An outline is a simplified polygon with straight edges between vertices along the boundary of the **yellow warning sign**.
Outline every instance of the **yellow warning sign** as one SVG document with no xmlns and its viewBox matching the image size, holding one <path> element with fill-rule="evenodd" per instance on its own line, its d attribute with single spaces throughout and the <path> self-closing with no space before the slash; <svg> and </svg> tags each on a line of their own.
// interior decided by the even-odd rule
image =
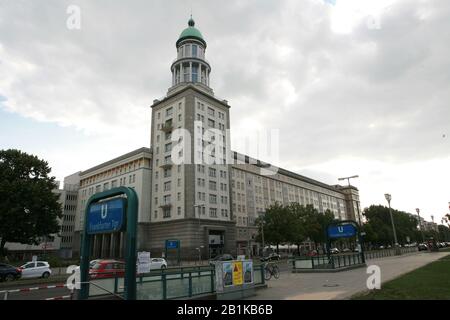
<svg viewBox="0 0 450 320">
<path fill-rule="evenodd" d="M 237 262 L 233 262 L 233 285 L 242 285 L 243 283 L 243 276 L 242 267 L 242 263 L 241 261 Z"/>
</svg>

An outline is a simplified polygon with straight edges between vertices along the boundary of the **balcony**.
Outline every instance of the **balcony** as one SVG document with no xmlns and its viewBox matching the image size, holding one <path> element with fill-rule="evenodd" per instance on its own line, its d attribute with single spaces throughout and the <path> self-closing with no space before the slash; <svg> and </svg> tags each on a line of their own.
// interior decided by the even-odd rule
<svg viewBox="0 0 450 320">
<path fill-rule="evenodd" d="M 162 125 L 160 130 L 166 133 L 168 133 L 172 132 L 174 127 L 172 121 L 168 121 Z"/>
<path fill-rule="evenodd" d="M 166 201 L 168 202 L 165 202 L 161 204 L 160 205 L 159 207 L 164 209 L 171 208 L 172 206 L 171 202 L 170 201 Z"/>
<path fill-rule="evenodd" d="M 160 167 L 160 168 L 164 169 L 168 169 L 172 167 L 173 164 L 171 160 L 167 160 L 161 164 Z"/>
</svg>

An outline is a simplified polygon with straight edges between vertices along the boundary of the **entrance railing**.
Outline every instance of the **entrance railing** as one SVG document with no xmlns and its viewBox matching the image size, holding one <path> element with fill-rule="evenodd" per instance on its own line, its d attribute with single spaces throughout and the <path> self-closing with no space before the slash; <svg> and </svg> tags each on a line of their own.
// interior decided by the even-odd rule
<svg viewBox="0 0 450 320">
<path fill-rule="evenodd" d="M 299 257 L 296 257 L 291 261 L 293 266 L 293 270 L 305 270 L 309 269 L 313 270 L 322 269 L 341 269 L 353 266 L 363 265 L 363 258 L 361 253 L 354 253 L 350 254 L 323 256 Z"/>
<path fill-rule="evenodd" d="M 145 274 L 141 274 L 136 277 L 136 300 L 161 300 L 172 299 L 193 298 L 204 295 L 213 295 L 216 293 L 215 282 L 215 268 L 212 266 L 196 266 L 192 267 L 185 267 L 156 270 Z M 124 292 L 124 279 L 122 276 L 112 275 L 109 278 L 91 279 L 89 289 L 89 297 L 94 298 L 107 295 L 116 296 L 122 296 Z M 265 285 L 263 264 L 254 265 L 254 282 L 255 286 Z"/>
</svg>

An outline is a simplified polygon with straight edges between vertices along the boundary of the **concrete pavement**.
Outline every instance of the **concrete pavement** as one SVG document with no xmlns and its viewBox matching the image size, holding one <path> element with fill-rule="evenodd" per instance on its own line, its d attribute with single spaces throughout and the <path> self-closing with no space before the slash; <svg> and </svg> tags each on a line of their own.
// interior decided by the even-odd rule
<svg viewBox="0 0 450 320">
<path fill-rule="evenodd" d="M 366 273 L 367 268 L 360 268 L 346 271 L 330 273 L 292 273 L 289 271 L 281 272 L 279 280 L 271 280 L 267 282 L 269 288 L 256 291 L 256 296 L 249 298 L 251 300 L 316 300 L 347 299 L 359 292 L 367 290 L 366 283 L 369 274 Z M 426 252 L 421 253 L 375 259 L 367 261 L 367 266 L 374 265 L 380 266 L 382 287 L 383 283 L 430 263 L 450 254 L 450 252 L 438 252 L 434 253 Z"/>
</svg>

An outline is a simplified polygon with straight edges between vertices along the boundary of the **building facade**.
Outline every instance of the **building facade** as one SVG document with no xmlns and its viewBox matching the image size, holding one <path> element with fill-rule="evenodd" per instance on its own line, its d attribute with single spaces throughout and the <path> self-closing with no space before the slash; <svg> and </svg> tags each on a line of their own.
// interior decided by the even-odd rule
<svg viewBox="0 0 450 320">
<path fill-rule="evenodd" d="M 257 217 L 275 202 L 286 204 L 295 202 L 312 205 L 321 212 L 329 210 L 339 219 L 359 220 L 359 192 L 355 187 L 332 186 L 279 168 L 273 175 L 261 174 L 262 161 L 231 151 L 229 134 L 231 106 L 226 101 L 216 97 L 210 85 L 211 66 L 206 59 L 207 43 L 191 18 L 176 43 L 176 60 L 171 64 L 172 82 L 165 97 L 153 101 L 151 108 L 151 147 L 139 149 L 80 173 L 80 183 L 78 193 L 76 233 L 74 243 L 74 251 L 79 252 L 79 234 L 83 227 L 83 218 L 87 199 L 95 193 L 119 186 L 135 187 L 139 200 L 138 237 L 138 250 L 149 250 L 155 257 L 164 253 L 165 240 L 180 240 L 182 258 L 189 259 L 207 258 L 223 253 L 257 254 L 259 248 L 254 239 L 258 229 L 255 223 Z M 95 235 L 93 255 L 99 257 L 120 257 L 123 249 L 123 234 Z"/>
</svg>

